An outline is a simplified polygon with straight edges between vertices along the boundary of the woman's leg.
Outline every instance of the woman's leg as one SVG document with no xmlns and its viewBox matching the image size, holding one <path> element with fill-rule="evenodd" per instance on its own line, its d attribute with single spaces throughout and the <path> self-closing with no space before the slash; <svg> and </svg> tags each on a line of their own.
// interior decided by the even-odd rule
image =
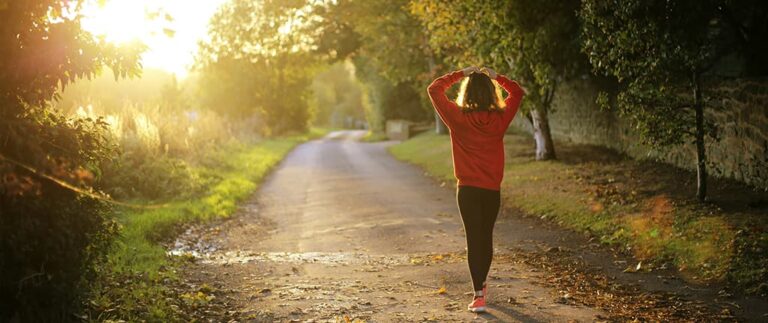
<svg viewBox="0 0 768 323">
<path fill-rule="evenodd" d="M 493 254 L 492 233 L 499 207 L 499 192 L 490 190 L 467 186 L 459 186 L 457 194 L 457 200 L 466 235 L 467 245 L 467 252 L 468 262 L 473 284 L 474 290 L 481 290 L 488 274 L 492 259 Z"/>
<path fill-rule="evenodd" d="M 489 272 L 493 257 L 493 231 L 500 207 L 500 191 L 493 191 L 489 190 L 484 196 L 483 209 L 483 214 L 484 224 L 483 232 L 487 235 L 488 239 L 486 247 L 489 255 L 488 258 L 487 266 L 482 268 L 484 284 Z"/>
</svg>

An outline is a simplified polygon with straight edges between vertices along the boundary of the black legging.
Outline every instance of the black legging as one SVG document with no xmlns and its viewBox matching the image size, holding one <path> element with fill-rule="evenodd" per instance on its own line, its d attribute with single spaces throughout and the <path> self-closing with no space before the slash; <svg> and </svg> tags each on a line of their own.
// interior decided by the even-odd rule
<svg viewBox="0 0 768 323">
<path fill-rule="evenodd" d="M 481 290 L 488 274 L 493 256 L 493 248 L 492 237 L 494 225 L 500 208 L 500 192 L 471 186 L 459 186 L 457 192 L 457 200 L 466 235 L 468 262 L 474 290 Z"/>
</svg>

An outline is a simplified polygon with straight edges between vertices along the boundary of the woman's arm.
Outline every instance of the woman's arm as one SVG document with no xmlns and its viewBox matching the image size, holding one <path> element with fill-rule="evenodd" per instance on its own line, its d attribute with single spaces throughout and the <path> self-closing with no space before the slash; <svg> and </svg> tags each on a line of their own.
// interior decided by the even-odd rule
<svg viewBox="0 0 768 323">
<path fill-rule="evenodd" d="M 505 100 L 505 106 L 508 108 L 513 108 L 517 110 L 519 106 L 521 100 L 524 95 L 524 92 L 520 85 L 515 81 L 509 79 L 503 75 L 498 75 L 496 79 L 499 84 L 508 94 L 507 98 Z"/>
<path fill-rule="evenodd" d="M 461 70 L 451 72 L 436 79 L 428 86 L 428 93 L 433 106 L 445 124 L 450 128 L 453 123 L 454 117 L 459 111 L 458 106 L 447 97 L 445 93 L 447 89 L 464 77 L 474 72 L 479 71 L 477 67 L 472 66 Z"/>
<path fill-rule="evenodd" d="M 504 102 L 505 104 L 504 118 L 508 123 L 514 118 L 519 108 L 522 98 L 524 95 L 524 91 L 520 85 L 515 81 L 509 79 L 503 75 L 497 75 L 493 74 L 497 77 L 495 79 L 499 84 L 508 94 L 508 95 Z"/>
<path fill-rule="evenodd" d="M 507 98 L 505 100 L 505 120 L 510 121 L 513 119 L 519 108 L 521 100 L 525 93 L 524 89 L 515 81 L 510 80 L 506 76 L 497 74 L 492 68 L 483 67 L 480 71 L 496 81 L 508 94 Z"/>
</svg>

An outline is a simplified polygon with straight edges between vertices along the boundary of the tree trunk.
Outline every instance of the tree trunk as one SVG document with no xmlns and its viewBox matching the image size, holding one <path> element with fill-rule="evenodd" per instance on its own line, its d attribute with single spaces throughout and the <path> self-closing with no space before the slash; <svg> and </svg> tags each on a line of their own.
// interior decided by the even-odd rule
<svg viewBox="0 0 768 323">
<path fill-rule="evenodd" d="M 696 195 L 699 201 L 705 201 L 707 192 L 707 180 L 706 157 L 706 153 L 704 139 L 705 139 L 704 116 L 704 108 L 701 96 L 701 87 L 698 73 L 694 72 L 693 77 L 693 89 L 696 126 L 695 133 L 695 139 L 697 158 L 697 193 Z"/>
<path fill-rule="evenodd" d="M 427 60 L 428 69 L 429 69 L 430 78 L 434 78 L 436 73 L 436 64 L 434 54 L 430 48 L 429 50 L 428 40 L 427 42 L 426 36 L 422 37 L 422 45 L 425 49 Z M 448 134 L 448 130 L 446 126 L 436 111 L 433 111 L 435 120 L 435 133 L 443 135 Z M 423 35 L 426 35 L 427 35 L 426 30 Z"/>
<path fill-rule="evenodd" d="M 547 109 L 535 108 L 530 111 L 533 127 L 533 133 L 536 144 L 536 160 L 546 160 L 555 159 L 556 157 L 555 151 L 548 120 Z"/>
<path fill-rule="evenodd" d="M 435 112 L 434 114 L 435 118 L 435 123 L 436 127 L 435 130 L 437 134 L 439 134 L 443 135 L 448 134 L 448 130 L 447 127 L 442 120 L 439 115 Z"/>
</svg>

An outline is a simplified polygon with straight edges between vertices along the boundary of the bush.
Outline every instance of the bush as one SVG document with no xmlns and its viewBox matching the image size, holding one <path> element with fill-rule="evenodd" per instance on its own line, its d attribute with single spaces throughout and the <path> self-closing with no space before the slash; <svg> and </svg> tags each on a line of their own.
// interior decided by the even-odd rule
<svg viewBox="0 0 768 323">
<path fill-rule="evenodd" d="M 43 184 L 42 189 L 43 197 L 10 198 L 6 196 L 0 197 L 0 205 L 3 211 L 0 217 L 0 252 L 3 256 L 0 263 L 0 322 L 15 317 L 23 321 L 60 321 L 72 319 L 69 315 L 82 295 L 81 284 L 93 276 L 96 264 L 100 261 L 117 231 L 117 224 L 108 217 L 108 208 L 104 203 L 88 198 L 77 197 L 75 193 L 53 184 Z"/>
<path fill-rule="evenodd" d="M 69 119 L 50 107 L 50 102 L 58 97 L 58 90 L 79 79 L 92 78 L 105 66 L 110 66 L 118 78 L 137 76 L 140 72 L 139 58 L 145 47 L 135 42 L 122 44 L 108 43 L 81 28 L 82 1 L 19 0 L 2 2 L 0 13 L 0 90 L 0 321 L 13 320 L 27 322 L 71 320 L 70 306 L 78 303 L 79 285 L 102 255 L 115 232 L 115 224 L 106 217 L 107 209 L 101 202 L 83 197 L 72 190 L 88 191 L 99 172 L 99 166 L 114 152 L 106 136 L 107 123 L 100 119 Z"/>
<path fill-rule="evenodd" d="M 83 119 L 68 119 L 54 113 L 38 110 L 20 115 L 6 115 L 0 122 L 0 208 L 0 305 L 0 322 L 15 318 L 21 321 L 60 321 L 72 319 L 71 312 L 82 295 L 81 283 L 93 274 L 95 265 L 101 260 L 117 230 L 117 224 L 108 217 L 109 209 L 105 203 L 76 192 L 62 184 L 84 188 L 93 181 L 98 165 L 113 152 L 104 136 L 105 124 L 99 120 Z"/>
<path fill-rule="evenodd" d="M 135 198 L 146 200 L 161 200 L 186 198 L 200 192 L 203 186 L 198 174 L 191 169 L 186 162 L 163 155 L 144 157 L 127 152 L 121 155 L 117 162 L 104 168 L 104 177 L 102 184 L 112 196 L 118 199 Z"/>
<path fill-rule="evenodd" d="M 196 171 L 196 165 L 207 160 L 207 154 L 232 141 L 239 141 L 234 137 L 246 137 L 236 132 L 251 124 L 244 122 L 234 124 L 211 111 L 175 111 L 163 106 L 151 104 L 127 104 L 117 111 L 112 111 L 100 105 L 89 105 L 77 108 L 73 115 L 83 118 L 95 118 L 100 115 L 105 115 L 112 143 L 119 147 L 120 152 L 117 157 L 110 162 L 103 165 L 100 185 L 113 197 L 118 200 L 135 199 L 144 201 L 151 200 L 172 200 L 185 199 L 198 194 L 210 179 Z"/>
</svg>

